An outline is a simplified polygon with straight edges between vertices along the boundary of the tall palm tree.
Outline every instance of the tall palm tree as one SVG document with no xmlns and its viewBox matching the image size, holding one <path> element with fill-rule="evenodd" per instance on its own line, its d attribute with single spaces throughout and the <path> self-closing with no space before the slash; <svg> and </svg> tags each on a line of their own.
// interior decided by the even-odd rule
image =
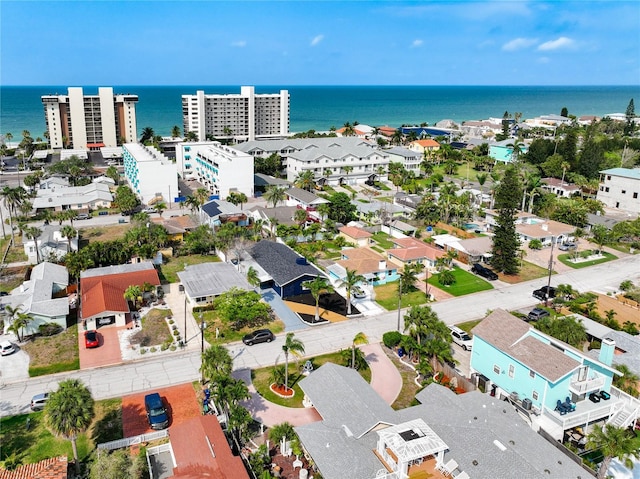
<svg viewBox="0 0 640 479">
<path fill-rule="evenodd" d="M 315 301 L 315 321 L 318 322 L 319 320 L 319 301 L 321 294 L 329 292 L 333 292 L 334 289 L 325 277 L 317 276 L 314 280 L 303 282 L 302 286 L 309 289 Z"/>
<path fill-rule="evenodd" d="M 231 192 L 227 198 L 227 201 L 235 205 L 235 206 L 240 205 L 241 207 L 241 211 L 243 208 L 243 204 L 247 202 L 248 200 L 247 196 L 244 193 L 240 192 Z"/>
<path fill-rule="evenodd" d="M 314 188 L 315 184 L 315 176 L 313 171 L 309 170 L 304 170 L 299 173 L 294 181 L 294 185 L 299 188 L 310 191 Z"/>
<path fill-rule="evenodd" d="M 34 226 L 24 228 L 24 233 L 27 237 L 29 239 L 33 241 L 36 254 L 36 261 L 39 265 L 40 261 L 40 250 L 38 242 L 38 239 L 42 233 L 42 232 L 39 228 Z"/>
<path fill-rule="evenodd" d="M 151 140 L 152 140 L 155 135 L 153 128 L 149 127 L 144 127 L 142 131 L 142 135 L 139 142 L 144 143 Z"/>
<path fill-rule="evenodd" d="M 401 292 L 402 294 L 410 292 L 414 286 L 417 280 L 417 270 L 411 265 L 405 265 L 400 275 L 401 285 Z"/>
<path fill-rule="evenodd" d="M 195 197 L 198 203 L 198 207 L 200 207 L 206 203 L 209 199 L 210 194 L 208 190 L 205 188 L 198 188 L 193 194 Z"/>
<path fill-rule="evenodd" d="M 368 339 L 364 332 L 358 332 L 352 341 L 352 357 L 351 366 L 354 370 L 355 368 L 355 350 L 357 345 L 366 344 L 368 344 Z"/>
<path fill-rule="evenodd" d="M 635 435 L 631 434 L 628 430 L 616 427 L 612 424 L 607 424 L 604 427 L 600 426 L 595 426 L 593 431 L 587 437 L 587 447 L 600 450 L 604 458 L 600 464 L 597 473 L 597 478 L 602 479 L 606 478 L 609 467 L 613 458 L 618 458 L 627 468 L 633 468 L 632 458 L 636 458 L 640 455 L 640 451 L 635 446 Z"/>
<path fill-rule="evenodd" d="M 67 239 L 68 245 L 68 247 L 67 252 L 71 252 L 71 240 L 77 235 L 77 231 L 73 226 L 69 225 L 64 225 L 60 230 L 60 234 Z"/>
<path fill-rule="evenodd" d="M 233 366 L 233 362 L 228 350 L 224 346 L 216 344 L 212 344 L 203 352 L 200 370 L 204 378 L 208 379 L 210 383 L 216 383 L 221 376 L 230 376 Z"/>
<path fill-rule="evenodd" d="M 34 318 L 28 313 L 18 312 L 11 326 L 12 331 L 14 331 L 18 338 L 19 342 L 23 341 L 25 333 L 25 329 Z M 19 333 L 22 332 L 22 334 Z"/>
<path fill-rule="evenodd" d="M 627 366 L 623 364 L 618 364 L 614 366 L 617 370 L 623 374 L 622 376 L 614 376 L 613 385 L 619 389 L 637 398 L 639 394 L 638 385 L 640 381 L 640 377 L 636 374 Z"/>
<path fill-rule="evenodd" d="M 250 266 L 247 272 L 247 280 L 249 284 L 256 288 L 260 285 L 260 281 L 257 270 L 251 266 Z"/>
<path fill-rule="evenodd" d="M 267 204 L 272 204 L 275 209 L 278 204 L 286 199 L 286 191 L 285 187 L 274 185 L 271 186 L 267 187 L 263 196 Z"/>
<path fill-rule="evenodd" d="M 294 333 L 291 332 L 286 334 L 285 342 L 282 347 L 285 357 L 285 389 L 289 389 L 288 382 L 288 366 L 289 354 L 291 354 L 298 358 L 302 356 L 305 352 L 305 348 L 303 342 L 295 338 Z"/>
<path fill-rule="evenodd" d="M 353 166 L 345 166 L 341 169 L 345 172 L 347 180 L 347 185 L 348 183 L 348 179 L 349 175 L 353 170 Z"/>
<path fill-rule="evenodd" d="M 171 133 L 172 138 L 179 138 L 181 135 L 181 130 L 179 126 L 178 125 L 174 125 L 172 128 Z"/>
<path fill-rule="evenodd" d="M 345 287 L 346 291 L 347 311 L 347 315 L 351 315 L 351 296 L 352 292 L 357 284 L 366 280 L 364 276 L 359 274 L 355 270 L 351 270 L 347 268 L 345 278 L 341 281 L 340 286 Z"/>
<path fill-rule="evenodd" d="M 76 473 L 80 474 L 80 467 L 76 442 L 77 436 L 87 430 L 91 424 L 95 415 L 93 398 L 87 387 L 79 379 L 68 379 L 59 383 L 58 391 L 51 393 L 44 409 L 45 424 L 55 436 L 61 436 L 71 441 L 75 464 Z"/>
<path fill-rule="evenodd" d="M 155 208 L 159 215 L 160 216 L 162 216 L 162 214 L 167 208 L 167 204 L 163 201 L 157 201 L 154 205 Z"/>
</svg>

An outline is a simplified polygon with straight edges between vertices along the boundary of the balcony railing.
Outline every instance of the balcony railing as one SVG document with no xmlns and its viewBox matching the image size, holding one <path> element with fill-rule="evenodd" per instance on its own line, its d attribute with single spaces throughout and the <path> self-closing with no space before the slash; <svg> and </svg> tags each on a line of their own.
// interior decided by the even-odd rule
<svg viewBox="0 0 640 479">
<path fill-rule="evenodd" d="M 579 395 L 598 390 L 604 386 L 605 378 L 602 376 L 596 376 L 596 377 L 582 381 L 571 381 L 570 386 L 570 390 L 576 394 Z"/>
</svg>

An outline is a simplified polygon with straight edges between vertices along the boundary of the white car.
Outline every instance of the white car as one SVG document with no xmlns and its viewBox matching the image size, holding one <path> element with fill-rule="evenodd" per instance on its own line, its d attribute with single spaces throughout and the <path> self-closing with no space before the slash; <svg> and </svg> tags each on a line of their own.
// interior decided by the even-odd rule
<svg viewBox="0 0 640 479">
<path fill-rule="evenodd" d="M 0 342 L 0 355 L 3 356 L 9 355 L 15 352 L 15 348 L 13 344 L 11 342 L 7 341 L 4 341 Z"/>
<path fill-rule="evenodd" d="M 367 297 L 365 292 L 361 287 L 357 286 L 353 288 L 352 293 L 353 297 L 359 299 Z"/>
<path fill-rule="evenodd" d="M 463 330 L 455 326 L 450 326 L 453 342 L 462 347 L 466 351 L 471 351 L 473 341 L 469 334 Z"/>
<path fill-rule="evenodd" d="M 143 213 L 145 213 L 149 214 L 154 213 L 157 211 L 156 208 L 152 207 L 147 207 L 142 210 Z"/>
</svg>

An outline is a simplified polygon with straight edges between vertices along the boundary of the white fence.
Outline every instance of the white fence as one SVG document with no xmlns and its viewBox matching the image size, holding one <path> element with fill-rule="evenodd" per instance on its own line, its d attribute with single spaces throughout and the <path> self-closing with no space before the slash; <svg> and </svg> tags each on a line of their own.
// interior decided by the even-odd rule
<svg viewBox="0 0 640 479">
<path fill-rule="evenodd" d="M 168 429 L 163 430 L 122 439 L 100 444 L 97 447 L 98 449 L 111 450 L 119 449 L 128 447 L 132 445 L 139 444 L 143 442 L 147 442 L 167 437 L 169 436 Z"/>
</svg>

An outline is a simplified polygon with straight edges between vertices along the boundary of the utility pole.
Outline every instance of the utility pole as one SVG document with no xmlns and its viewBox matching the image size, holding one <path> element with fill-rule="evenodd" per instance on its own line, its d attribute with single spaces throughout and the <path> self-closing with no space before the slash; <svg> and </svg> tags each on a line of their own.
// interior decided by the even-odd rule
<svg viewBox="0 0 640 479">
<path fill-rule="evenodd" d="M 545 307 L 548 307 L 549 301 L 549 293 L 550 289 L 551 277 L 553 269 L 553 254 L 556 237 L 552 236 L 551 239 L 552 242 L 551 247 L 549 263 L 548 274 L 547 290 L 545 294 Z"/>
<path fill-rule="evenodd" d="M 401 322 L 401 304 L 402 284 L 402 277 L 399 278 L 398 295 L 398 304 L 397 325 L 397 332 L 401 332 L 400 328 Z"/>
<path fill-rule="evenodd" d="M 204 330 L 206 326 L 206 323 L 204 323 L 203 316 L 201 313 L 199 316 L 200 321 L 201 339 L 201 361 L 203 360 L 204 346 Z M 202 367 L 201 368 L 201 384 L 205 383 L 204 371 Z"/>
</svg>

